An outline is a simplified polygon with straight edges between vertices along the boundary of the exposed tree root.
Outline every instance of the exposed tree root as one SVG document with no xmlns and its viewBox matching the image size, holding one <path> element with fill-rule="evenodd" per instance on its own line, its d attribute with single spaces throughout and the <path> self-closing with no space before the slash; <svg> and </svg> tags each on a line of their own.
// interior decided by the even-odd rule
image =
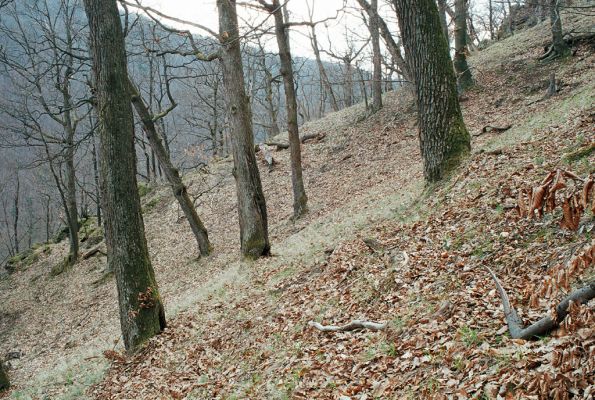
<svg viewBox="0 0 595 400">
<path fill-rule="evenodd" d="M 527 340 L 547 334 L 559 326 L 568 313 L 568 308 L 571 301 L 584 304 L 595 297 L 595 279 L 588 282 L 587 285 L 572 292 L 561 301 L 556 307 L 554 316 L 548 315 L 527 327 L 524 327 L 524 323 L 510 303 L 509 297 L 495 274 L 487 265 L 486 268 L 493 278 L 502 301 L 503 309 L 511 337 L 515 339 L 522 339 Z"/>
<path fill-rule="evenodd" d="M 387 323 L 381 323 L 367 321 L 355 320 L 343 326 L 326 325 L 326 326 L 321 324 L 313 321 L 309 321 L 309 325 L 321 331 L 326 332 L 336 332 L 351 331 L 359 329 L 367 329 L 375 331 L 382 330 L 386 329 Z"/>
</svg>

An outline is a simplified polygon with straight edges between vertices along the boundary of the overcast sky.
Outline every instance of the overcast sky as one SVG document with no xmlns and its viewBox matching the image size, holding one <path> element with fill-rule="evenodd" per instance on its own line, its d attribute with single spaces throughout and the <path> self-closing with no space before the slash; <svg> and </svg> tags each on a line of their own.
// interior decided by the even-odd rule
<svg viewBox="0 0 595 400">
<path fill-rule="evenodd" d="M 213 30 L 218 32 L 218 17 L 216 7 L 216 0 L 141 0 L 143 5 L 149 6 L 171 16 L 204 25 Z M 357 14 L 357 10 L 352 9 L 347 13 L 341 12 L 338 19 L 330 21 L 317 27 L 317 34 L 320 46 L 326 49 L 331 49 L 339 54 L 345 48 L 346 34 L 352 36 L 357 43 L 357 35 L 364 37 L 369 36 L 366 26 Z M 287 4 L 290 12 L 291 21 L 309 21 L 309 6 L 313 11 L 313 20 L 318 21 L 337 16 L 337 11 L 343 8 L 344 0 L 289 0 Z M 307 28 L 293 28 L 290 36 L 293 53 L 297 55 L 313 57 Z M 240 20 L 240 27 L 246 27 L 267 18 L 266 13 L 258 13 L 238 5 L 238 12 Z M 276 45 L 274 37 L 269 36 L 267 41 L 269 50 L 275 51 Z M 192 27 L 187 26 L 184 28 L 201 33 Z M 178 27 L 182 25 L 169 22 L 169 24 Z M 256 0 L 243 0 L 247 2 L 257 3 Z M 348 3 L 353 5 L 356 1 L 350 0 Z"/>
</svg>

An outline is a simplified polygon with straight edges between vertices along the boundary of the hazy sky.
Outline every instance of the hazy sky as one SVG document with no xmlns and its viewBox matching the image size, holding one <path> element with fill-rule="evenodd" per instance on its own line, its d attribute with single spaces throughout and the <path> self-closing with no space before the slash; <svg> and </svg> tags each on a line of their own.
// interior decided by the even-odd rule
<svg viewBox="0 0 595 400">
<path fill-rule="evenodd" d="M 204 25 L 217 32 L 218 19 L 216 7 L 216 0 L 141 0 L 143 5 L 150 6 L 168 15 Z M 369 35 L 366 27 L 356 14 L 358 11 L 352 9 L 347 13 L 340 13 L 337 20 L 329 21 L 325 24 L 317 26 L 317 34 L 320 46 L 326 49 L 332 48 L 336 53 L 345 48 L 345 35 L 347 31 L 355 38 L 359 34 L 363 37 Z M 309 21 L 309 5 L 313 11 L 313 20 L 317 21 L 336 16 L 338 10 L 343 8 L 344 0 L 288 0 L 291 21 Z M 306 56 L 312 56 L 312 52 L 307 27 L 292 28 L 291 39 L 292 52 L 297 55 Z M 245 27 L 256 21 L 261 21 L 267 17 L 266 13 L 259 13 L 238 5 L 238 12 L 240 19 L 240 27 Z M 273 36 L 269 36 L 267 40 L 269 43 L 268 47 L 273 51 L 276 46 Z M 185 28 L 201 33 L 187 25 Z M 243 0 L 249 2 L 257 3 L 257 0 Z M 170 24 L 180 28 L 180 25 L 169 22 Z M 348 4 L 355 4 L 354 0 L 350 0 Z M 272 17 L 268 19 L 272 22 Z"/>
</svg>

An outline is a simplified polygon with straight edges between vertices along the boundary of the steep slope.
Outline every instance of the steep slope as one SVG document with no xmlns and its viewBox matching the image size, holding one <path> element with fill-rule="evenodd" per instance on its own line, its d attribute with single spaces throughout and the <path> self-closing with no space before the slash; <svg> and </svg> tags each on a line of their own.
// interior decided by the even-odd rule
<svg viewBox="0 0 595 400">
<path fill-rule="evenodd" d="M 424 194 L 412 99 L 388 94 L 384 110 L 368 119 L 360 105 L 305 126 L 305 133 L 323 133 L 325 138 L 304 145 L 304 170 L 311 211 L 306 217 L 292 224 L 288 152 L 272 153 L 278 162 L 271 172 L 261 171 L 270 216 L 273 256 L 253 263 L 238 261 L 238 233 L 231 160 L 223 159 L 190 176 L 190 192 L 200 196 L 200 211 L 217 251 L 211 258 L 196 260 L 193 238 L 165 187 L 159 188 L 145 196 L 146 222 L 149 245 L 171 326 L 135 358 L 121 356 L 114 282 L 104 275 L 105 258 L 96 256 L 53 278 L 49 273 L 66 251 L 63 244 L 54 246 L 36 263 L 0 282 L 2 312 L 0 354 L 22 349 L 24 354 L 11 362 L 15 398 L 253 398 L 446 398 L 547 396 L 561 384 L 587 399 L 586 385 L 593 384 L 593 307 L 576 310 L 570 325 L 550 339 L 528 343 L 511 340 L 504 334 L 502 312 L 492 281 L 481 266 L 488 265 L 499 275 L 526 320 L 536 320 L 556 301 L 554 295 L 528 307 L 528 299 L 549 269 L 579 254 L 591 241 L 592 220 L 586 219 L 581 233 L 569 233 L 558 228 L 556 217 L 537 221 L 519 219 L 513 207 L 518 190 L 536 185 L 552 168 L 564 167 L 584 176 L 592 171 L 593 155 L 568 164 L 561 156 L 593 140 L 594 48 L 581 44 L 572 60 L 543 65 L 534 62 L 548 38 L 546 26 L 539 26 L 494 45 L 470 59 L 479 86 L 467 94 L 463 103 L 466 121 L 474 136 L 473 154 L 450 181 Z M 389 322 L 388 331 L 324 334 L 308 326 L 309 320 L 338 325 L 357 318 Z M 551 70 L 563 82 L 557 96 L 542 100 Z M 481 133 L 484 125 L 501 126 L 513 125 L 506 133 Z M 569 277 L 573 284 L 593 274 L 592 265 Z"/>
</svg>

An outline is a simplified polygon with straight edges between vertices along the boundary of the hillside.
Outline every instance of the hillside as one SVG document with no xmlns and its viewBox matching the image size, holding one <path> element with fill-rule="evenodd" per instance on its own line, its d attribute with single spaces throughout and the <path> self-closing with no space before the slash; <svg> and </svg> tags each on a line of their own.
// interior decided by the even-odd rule
<svg viewBox="0 0 595 400">
<path fill-rule="evenodd" d="M 595 49 L 592 42 L 578 44 L 573 59 L 545 64 L 536 61 L 550 37 L 545 23 L 490 46 L 470 59 L 478 85 L 463 98 L 464 118 L 473 137 L 473 152 L 451 179 L 432 190 L 424 190 L 412 98 L 387 94 L 384 109 L 367 119 L 361 104 L 306 125 L 301 132 L 325 135 L 303 146 L 304 175 L 310 210 L 306 217 L 292 223 L 288 151 L 273 152 L 277 163 L 270 173 L 262 162 L 261 175 L 267 200 L 273 256 L 253 262 L 239 261 L 239 234 L 231 159 L 221 159 L 188 176 L 191 194 L 201 194 L 199 211 L 216 249 L 214 256 L 197 260 L 196 244 L 167 187 L 156 187 L 143 197 L 148 244 L 170 326 L 135 357 L 122 356 L 114 279 L 105 273 L 106 259 L 99 254 L 54 277 L 50 272 L 67 251 L 65 243 L 41 246 L 35 251 L 32 263 L 0 281 L 0 355 L 9 354 L 14 387 L 9 398 L 208 399 L 538 398 L 591 398 L 595 377 L 594 304 L 576 308 L 566 326 L 543 340 L 528 342 L 508 338 L 499 297 L 485 266 L 497 273 L 525 321 L 539 320 L 559 299 L 557 291 L 530 303 L 529 298 L 540 290 L 545 275 L 554 274 L 585 250 L 584 265 L 565 274 L 573 288 L 593 275 L 593 217 L 587 215 L 577 233 L 560 229 L 558 213 L 539 220 L 520 219 L 515 208 L 519 190 L 536 186 L 551 171 L 560 167 L 584 177 L 593 171 L 594 154 L 569 162 L 562 156 L 594 141 Z M 310 320 L 339 326 L 355 319 L 388 322 L 388 330 L 323 333 L 308 325 Z M 552 70 L 561 83 L 558 94 L 544 98 Z M 590 27 L 588 19 L 564 21 L 567 29 Z M 504 132 L 481 132 L 487 126 L 513 126 Z"/>
</svg>

